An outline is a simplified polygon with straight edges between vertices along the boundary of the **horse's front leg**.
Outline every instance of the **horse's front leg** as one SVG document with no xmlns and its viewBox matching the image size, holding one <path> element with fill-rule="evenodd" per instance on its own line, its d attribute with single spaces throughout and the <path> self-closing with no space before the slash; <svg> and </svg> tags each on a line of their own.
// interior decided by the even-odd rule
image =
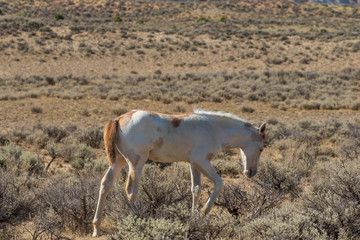
<svg viewBox="0 0 360 240">
<path fill-rule="evenodd" d="M 190 163 L 191 182 L 192 201 L 192 212 L 194 213 L 199 203 L 201 190 L 201 174 L 199 170 L 198 170 Z"/>
<path fill-rule="evenodd" d="M 202 209 L 202 212 L 206 215 L 209 213 L 219 193 L 223 186 L 223 181 L 212 166 L 207 158 L 203 158 L 202 160 L 196 160 L 192 162 L 193 167 L 194 167 L 211 180 L 214 184 L 214 189 L 211 195 L 205 205 Z"/>
</svg>

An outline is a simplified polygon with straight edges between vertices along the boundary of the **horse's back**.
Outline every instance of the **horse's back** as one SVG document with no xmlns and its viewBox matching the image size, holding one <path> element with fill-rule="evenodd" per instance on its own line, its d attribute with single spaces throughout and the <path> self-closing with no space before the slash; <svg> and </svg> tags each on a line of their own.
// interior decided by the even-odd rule
<svg viewBox="0 0 360 240">
<path fill-rule="evenodd" d="M 140 110 L 134 110 L 119 117 L 119 122 L 127 123 L 124 125 L 120 124 L 121 131 L 120 135 L 122 140 L 122 143 L 126 145 L 126 150 L 145 151 L 149 152 L 149 158 L 155 161 L 167 162 L 184 161 L 189 161 L 189 158 L 194 148 L 200 148 L 213 147 L 213 143 L 214 139 L 211 124 L 205 119 L 194 114 L 172 115 L 160 114 L 152 112 Z"/>
</svg>

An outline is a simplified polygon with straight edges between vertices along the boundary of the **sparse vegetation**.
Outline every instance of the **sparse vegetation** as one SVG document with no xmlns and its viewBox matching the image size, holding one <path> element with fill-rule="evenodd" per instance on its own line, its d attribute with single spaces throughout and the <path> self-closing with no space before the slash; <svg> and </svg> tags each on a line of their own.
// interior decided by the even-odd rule
<svg viewBox="0 0 360 240">
<path fill-rule="evenodd" d="M 267 120 L 267 145 L 261 157 L 258 173 L 252 180 L 244 177 L 238 150 L 224 152 L 215 156 L 211 163 L 224 179 L 224 188 L 216 202 L 215 210 L 206 218 L 191 213 L 190 175 L 187 164 L 172 164 L 149 162 L 145 167 L 135 211 L 130 207 L 123 189 L 127 169 L 122 170 L 120 181 L 108 196 L 105 212 L 105 234 L 110 239 L 356 239 L 359 235 L 359 187 L 360 111 L 359 26 L 359 6 L 349 6 L 302 4 L 291 1 L 146 1 L 140 4 L 136 1 L 66 1 L 60 6 L 50 1 L 23 1 L 0 2 L 0 58 L 7 60 L 1 62 L 0 87 L 0 239 L 81 239 L 89 235 L 101 178 L 108 167 L 103 149 L 103 127 L 106 122 L 132 109 L 146 109 L 172 114 L 186 113 L 195 107 L 232 112 L 256 124 Z M 213 185 L 204 177 L 200 207 L 204 205 Z"/>
</svg>

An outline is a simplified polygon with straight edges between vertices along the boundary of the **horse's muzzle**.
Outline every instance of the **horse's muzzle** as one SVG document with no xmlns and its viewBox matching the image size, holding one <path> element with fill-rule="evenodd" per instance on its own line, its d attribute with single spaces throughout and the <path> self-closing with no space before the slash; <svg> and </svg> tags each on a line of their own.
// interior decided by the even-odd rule
<svg viewBox="0 0 360 240">
<path fill-rule="evenodd" d="M 244 171 L 244 175 L 248 178 L 250 178 L 254 176 L 254 174 L 255 176 L 257 172 L 257 168 L 256 170 L 249 169 Z"/>
</svg>

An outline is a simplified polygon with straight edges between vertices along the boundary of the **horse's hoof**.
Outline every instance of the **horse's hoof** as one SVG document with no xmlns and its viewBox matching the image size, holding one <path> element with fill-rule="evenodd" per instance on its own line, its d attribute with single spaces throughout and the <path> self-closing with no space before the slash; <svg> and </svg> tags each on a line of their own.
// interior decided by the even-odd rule
<svg viewBox="0 0 360 240">
<path fill-rule="evenodd" d="M 101 234 L 97 231 L 94 231 L 92 235 L 92 237 L 99 237 L 100 235 Z"/>
</svg>

